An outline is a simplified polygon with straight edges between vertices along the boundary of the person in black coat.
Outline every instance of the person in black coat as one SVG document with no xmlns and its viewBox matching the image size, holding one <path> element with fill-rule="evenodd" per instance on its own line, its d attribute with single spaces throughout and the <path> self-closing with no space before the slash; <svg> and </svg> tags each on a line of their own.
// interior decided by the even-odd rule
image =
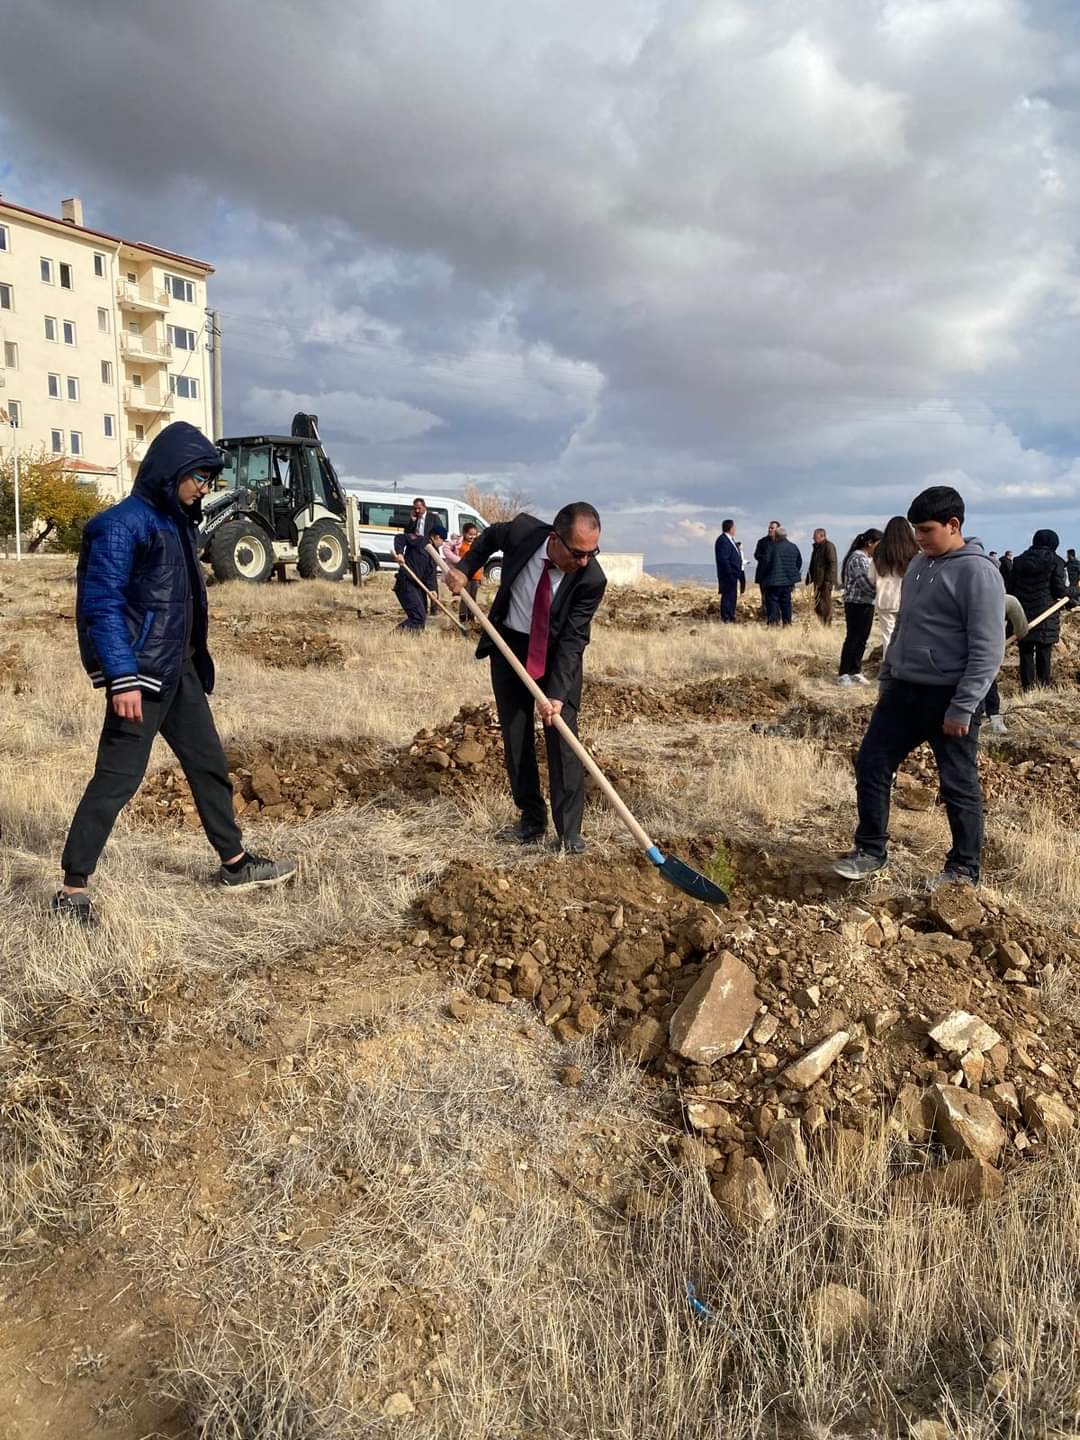
<svg viewBox="0 0 1080 1440">
<path fill-rule="evenodd" d="M 1055 531 L 1043 529 L 1034 534 L 1031 546 L 1014 560 L 1007 585 L 1007 590 L 1019 600 L 1029 621 L 1042 613 L 1056 601 L 1067 596 L 1068 590 L 1065 562 L 1057 553 L 1059 538 Z M 1052 684 L 1052 651 L 1060 636 L 1060 610 L 1030 630 L 1019 643 L 1020 680 L 1023 691 Z"/>
<path fill-rule="evenodd" d="M 394 585 L 394 592 L 406 617 L 395 629 L 402 632 L 418 633 L 424 630 L 429 607 L 429 598 L 415 581 L 419 581 L 433 592 L 437 570 L 436 562 L 427 552 L 428 542 L 438 547 L 446 538 L 446 531 L 438 522 L 431 526 L 428 538 L 409 531 L 394 537 L 395 558 L 399 566 Z M 406 573 L 405 565 L 412 574 Z"/>
<path fill-rule="evenodd" d="M 797 546 L 789 540 L 784 528 L 777 528 L 759 566 L 758 577 L 763 589 L 768 625 L 792 625 L 792 590 L 802 577 L 802 556 Z"/>
<path fill-rule="evenodd" d="M 740 585 L 744 583 L 744 575 L 742 554 L 735 536 L 735 520 L 727 519 L 722 522 L 722 531 L 715 543 L 715 557 L 721 606 L 721 620 L 725 623 L 735 622 Z"/>
<path fill-rule="evenodd" d="M 591 634 L 591 622 L 607 584 L 598 560 L 601 521 L 595 509 L 585 501 L 563 506 L 550 524 L 522 512 L 509 522 L 488 525 L 465 557 L 445 577 L 454 595 L 461 595 L 471 574 L 484 567 L 490 556 L 502 551 L 501 580 L 488 617 L 547 697 L 540 709 L 544 723 L 553 819 L 559 848 L 578 855 L 586 849 L 580 833 L 584 802 L 584 772 L 581 763 L 550 725 L 558 714 L 576 735 L 582 691 L 582 659 Z M 477 658 L 490 657 L 493 692 L 503 736 L 506 768 L 520 820 L 503 836 L 523 844 L 539 843 L 546 829 L 547 813 L 540 785 L 534 738 L 534 702 L 531 694 L 485 632 L 476 651 Z"/>
</svg>

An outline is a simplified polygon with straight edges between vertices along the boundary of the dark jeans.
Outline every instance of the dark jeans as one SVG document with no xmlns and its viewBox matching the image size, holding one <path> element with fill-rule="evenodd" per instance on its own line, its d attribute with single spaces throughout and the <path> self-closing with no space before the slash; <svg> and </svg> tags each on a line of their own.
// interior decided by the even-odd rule
<svg viewBox="0 0 1080 1440">
<path fill-rule="evenodd" d="M 988 719 L 1000 714 L 1001 705 L 997 679 L 995 678 L 988 690 L 983 702 L 983 712 Z"/>
<path fill-rule="evenodd" d="M 419 586 L 403 572 L 399 572 L 394 588 L 400 604 L 405 613 L 405 618 L 395 629 L 405 631 L 424 630 L 428 611 L 429 600 Z"/>
<path fill-rule="evenodd" d="M 234 818 L 233 795 L 227 764 L 205 692 L 191 662 L 187 661 L 175 689 L 156 699 L 143 698 L 143 722 L 137 723 L 117 717 L 108 698 L 94 774 L 75 813 L 61 860 L 67 885 L 82 886 L 95 869 L 120 811 L 136 792 L 144 776 L 155 735 L 160 733 L 178 758 L 189 784 L 206 836 L 222 860 L 230 860 L 243 852 L 242 836 Z"/>
<path fill-rule="evenodd" d="M 735 620 L 739 593 L 739 583 L 738 578 L 721 583 L 719 588 L 721 607 L 721 621 L 729 624 Z"/>
<path fill-rule="evenodd" d="M 872 604 L 860 604 L 845 603 L 846 634 L 841 653 L 839 672 L 841 676 L 861 673 L 863 660 L 873 623 L 874 608 Z"/>
<path fill-rule="evenodd" d="M 788 585 L 780 586 L 768 585 L 764 588 L 767 623 L 771 625 L 782 624 L 788 627 L 792 622 L 792 586 Z"/>
<path fill-rule="evenodd" d="M 505 762 L 514 801 L 526 826 L 542 831 L 546 826 L 547 812 L 540 784 L 535 745 L 534 718 L 535 705 L 532 696 L 503 657 L 497 652 L 491 656 L 491 674 L 495 703 L 503 735 Z M 583 766 L 552 728 L 544 728 L 551 797 L 551 808 L 556 832 L 561 838 L 572 839 L 580 835 L 585 796 Z M 527 656 L 529 635 L 504 629 L 502 634 L 518 658 L 524 662 Z M 577 705 L 564 701 L 561 716 L 573 732 L 577 734 Z M 547 676 L 537 681 L 543 691 Z"/>
<path fill-rule="evenodd" d="M 1037 686 L 1049 686 L 1052 682 L 1052 661 L 1053 643 L 1047 644 L 1025 639 L 1018 642 L 1020 679 L 1022 689 L 1027 692 Z"/>
<path fill-rule="evenodd" d="M 858 848 L 883 859 L 887 852 L 890 795 L 894 773 L 906 757 L 923 742 L 931 745 L 939 771 L 940 788 L 952 835 L 952 846 L 946 859 L 946 868 L 964 871 L 974 880 L 978 880 L 983 839 L 983 800 L 977 768 L 979 716 L 973 717 L 967 736 L 945 736 L 942 727 L 955 687 L 925 686 L 894 680 L 883 687 L 856 760 L 856 771 L 859 821 L 854 840 Z"/>
</svg>

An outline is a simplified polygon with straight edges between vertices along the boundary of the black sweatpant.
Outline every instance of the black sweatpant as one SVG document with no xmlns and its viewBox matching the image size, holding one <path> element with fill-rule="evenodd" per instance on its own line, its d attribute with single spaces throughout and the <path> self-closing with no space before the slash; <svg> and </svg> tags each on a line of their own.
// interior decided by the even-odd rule
<svg viewBox="0 0 1080 1440">
<path fill-rule="evenodd" d="M 541 830 L 546 829 L 546 807 L 541 789 L 535 746 L 534 723 L 535 704 L 531 694 L 500 653 L 491 655 L 491 674 L 495 703 L 503 736 L 505 762 L 514 801 L 526 826 Z M 556 833 L 567 840 L 579 837 L 585 800 L 583 766 L 553 728 L 545 727 L 545 738 L 551 797 L 551 807 Z M 524 663 L 527 656 L 529 636 L 521 632 L 505 629 L 501 632 L 514 653 Z M 573 732 L 577 734 L 577 705 L 564 700 L 561 716 Z M 543 691 L 547 676 L 537 681 Z"/>
<path fill-rule="evenodd" d="M 857 603 L 844 603 L 846 633 L 842 648 L 839 671 L 840 676 L 860 674 L 866 647 L 871 632 L 874 612 L 873 604 Z"/>
<path fill-rule="evenodd" d="M 1046 644 L 1033 640 L 1024 639 L 1018 642 L 1020 679 L 1022 690 L 1028 691 L 1038 686 L 1049 686 L 1052 682 L 1052 665 L 1053 643 Z"/>
<path fill-rule="evenodd" d="M 884 684 L 856 760 L 858 819 L 855 842 L 857 848 L 884 859 L 887 852 L 889 811 L 893 776 L 904 759 L 923 742 L 931 745 L 938 767 L 941 793 L 952 834 L 952 846 L 946 859 L 946 868 L 962 871 L 978 881 L 983 839 L 983 801 L 977 767 L 979 715 L 973 717 L 966 736 L 945 736 L 942 726 L 956 687 L 928 686 L 893 680 Z"/>
<path fill-rule="evenodd" d="M 233 796 L 226 759 L 200 679 L 189 660 L 175 688 L 156 700 L 143 697 L 143 721 L 139 723 L 119 718 L 107 698 L 105 720 L 98 748 L 95 770 L 73 819 L 61 860 L 66 884 L 83 887 L 96 867 L 120 811 L 135 793 L 144 777 L 155 735 L 160 733 L 176 755 L 191 786 L 193 797 L 207 837 L 223 862 L 243 853 L 242 834 L 234 819 Z"/>
</svg>

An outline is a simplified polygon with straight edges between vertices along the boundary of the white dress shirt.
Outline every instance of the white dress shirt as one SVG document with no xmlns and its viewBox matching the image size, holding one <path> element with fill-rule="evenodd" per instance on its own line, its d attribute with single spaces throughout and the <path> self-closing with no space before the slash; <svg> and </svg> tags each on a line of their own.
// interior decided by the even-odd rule
<svg viewBox="0 0 1080 1440">
<path fill-rule="evenodd" d="M 544 563 L 548 556 L 548 541 L 546 537 L 536 551 L 525 564 L 512 584 L 506 624 L 507 628 L 527 634 L 531 631 L 533 606 Z M 553 566 L 549 571 L 552 605 L 559 586 L 564 578 L 564 572 Z"/>
</svg>

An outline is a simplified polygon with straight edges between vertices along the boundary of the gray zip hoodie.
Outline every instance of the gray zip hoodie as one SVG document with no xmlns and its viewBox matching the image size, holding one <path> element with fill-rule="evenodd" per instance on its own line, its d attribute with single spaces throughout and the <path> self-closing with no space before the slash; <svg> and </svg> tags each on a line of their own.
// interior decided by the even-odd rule
<svg viewBox="0 0 1080 1440">
<path fill-rule="evenodd" d="M 915 556 L 904 576 L 897 624 L 880 671 L 881 680 L 899 680 L 915 684 L 956 687 L 946 718 L 967 725 L 1000 669 L 1004 655 L 1004 585 L 999 571 L 977 540 L 969 540 L 960 548 L 939 557 Z"/>
</svg>

